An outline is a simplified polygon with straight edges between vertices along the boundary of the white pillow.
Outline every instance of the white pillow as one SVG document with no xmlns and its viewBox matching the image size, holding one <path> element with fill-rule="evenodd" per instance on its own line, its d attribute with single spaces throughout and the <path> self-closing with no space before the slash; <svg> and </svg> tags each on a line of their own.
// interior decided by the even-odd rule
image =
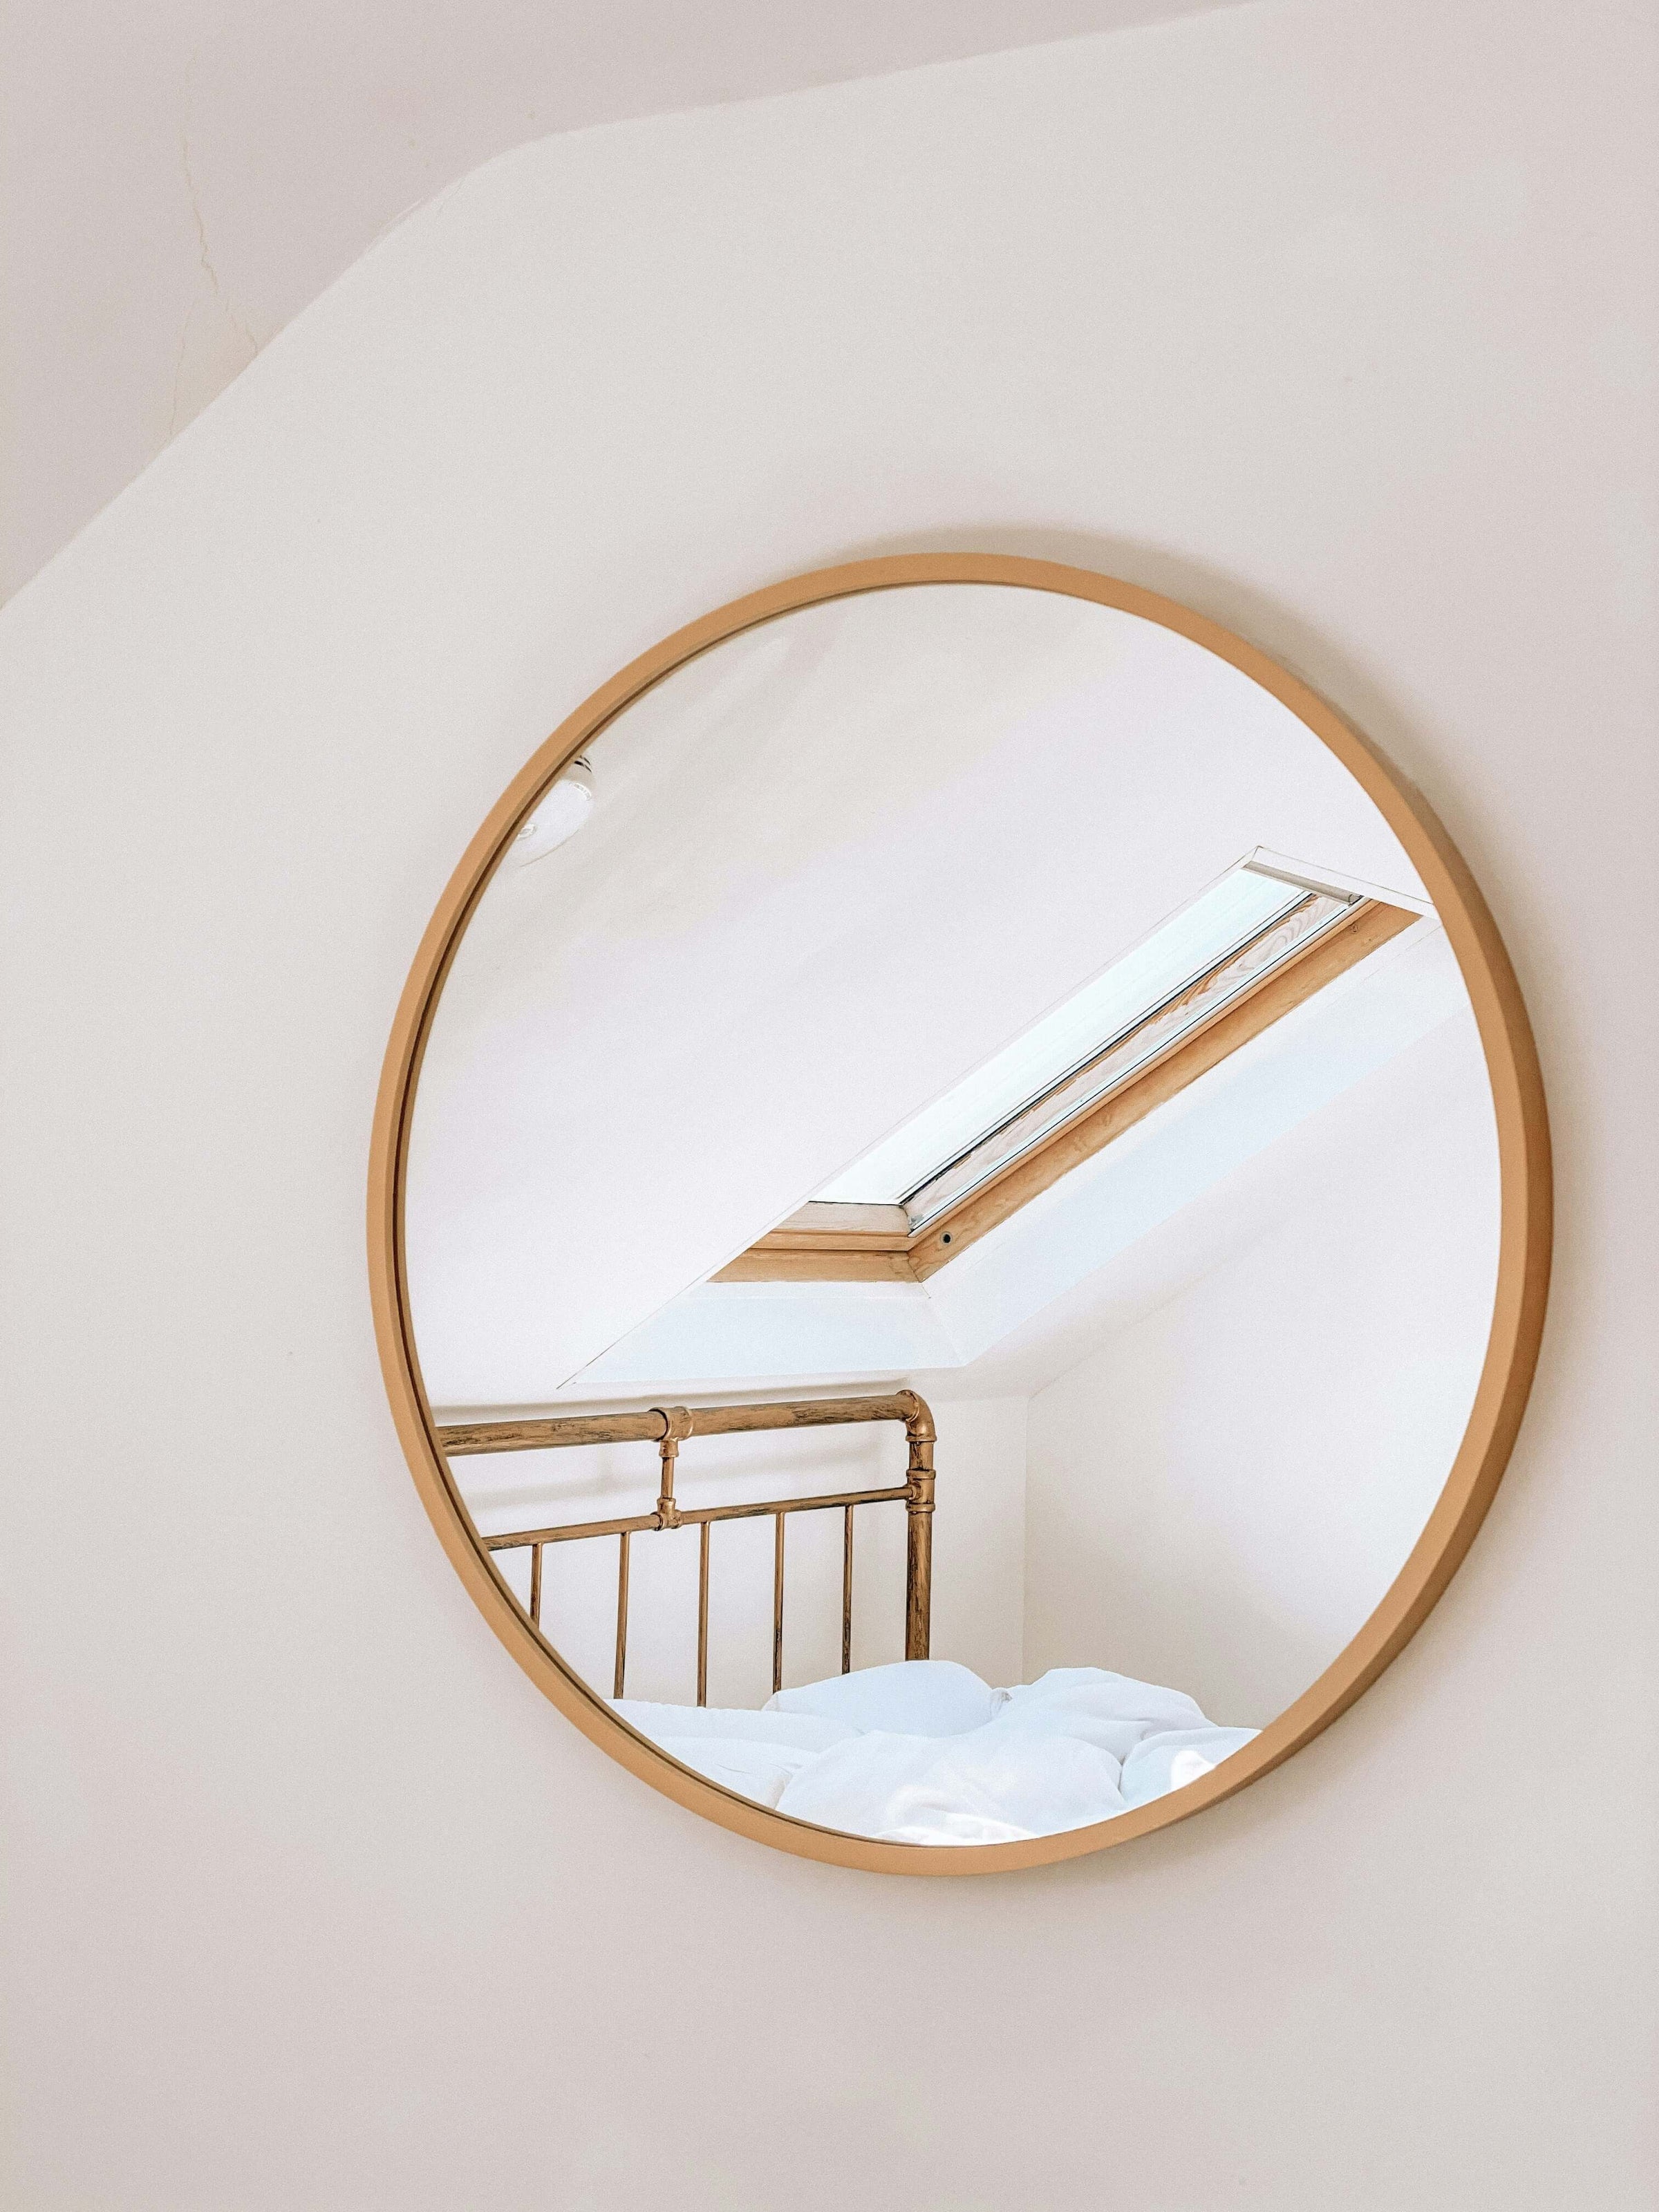
<svg viewBox="0 0 1659 2212">
<path fill-rule="evenodd" d="M 1174 1730 L 1202 1729 L 1211 1725 L 1196 1703 L 1183 1692 L 1096 1668 L 1052 1668 L 1033 1682 L 1008 1691 L 1010 1718 L 1034 1718 L 1040 1713 L 1064 1714 L 1080 1723 L 1085 1717 L 1095 1724 L 1086 1731 L 1090 1739 L 1123 1759 L 1146 1735 Z"/>
<path fill-rule="evenodd" d="M 898 1662 L 860 1670 L 774 1694 L 763 1710 L 767 1712 L 811 1715 L 838 1722 L 857 1731 L 881 1730 L 927 1737 L 954 1735 L 985 1724 L 1004 1702 L 1005 1693 L 991 1687 L 965 1666 L 948 1661 L 925 1660 Z"/>
</svg>

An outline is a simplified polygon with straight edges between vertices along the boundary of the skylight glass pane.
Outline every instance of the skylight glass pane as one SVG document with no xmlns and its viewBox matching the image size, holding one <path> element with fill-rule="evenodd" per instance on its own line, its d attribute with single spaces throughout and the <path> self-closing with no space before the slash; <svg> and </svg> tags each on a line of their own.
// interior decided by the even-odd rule
<svg viewBox="0 0 1659 2212">
<path fill-rule="evenodd" d="M 1036 1097 L 1203 970 L 1308 896 L 1304 888 L 1242 866 L 1232 871 L 1129 953 L 1102 973 L 814 1194 L 823 1202 L 897 1203 L 1022 1106 Z"/>
</svg>

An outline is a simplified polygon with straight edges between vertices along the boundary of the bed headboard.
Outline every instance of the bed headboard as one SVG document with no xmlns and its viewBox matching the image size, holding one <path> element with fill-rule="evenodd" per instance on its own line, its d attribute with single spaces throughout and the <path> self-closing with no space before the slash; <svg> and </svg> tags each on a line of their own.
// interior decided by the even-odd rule
<svg viewBox="0 0 1659 2212">
<path fill-rule="evenodd" d="M 921 1660 L 929 1656 L 935 1427 L 928 1406 L 908 1389 L 889 1396 L 704 1406 L 438 1426 L 435 1439 L 446 1457 L 632 1441 L 655 1442 L 660 1460 L 659 1490 L 654 1510 L 647 1515 L 490 1534 L 479 1540 L 489 1553 L 528 1548 L 531 1553 L 529 1618 L 540 1626 L 543 1548 L 548 1544 L 616 1535 L 619 1541 L 613 1698 L 624 1695 L 628 1627 L 629 1547 L 632 1536 L 694 1524 L 700 1531 L 696 1704 L 707 1703 L 710 1529 L 718 1522 L 771 1516 L 775 1521 L 773 1608 L 773 1692 L 782 1688 L 786 1524 L 790 1515 L 826 1510 L 843 1512 L 842 1672 L 851 1670 L 854 1512 L 860 1506 L 904 1501 L 908 1515 L 905 1656 Z M 884 1421 L 902 1422 L 908 1443 L 908 1479 L 899 1486 L 692 1509 L 681 1508 L 673 1495 L 676 1462 L 682 1443 L 699 1436 Z"/>
</svg>

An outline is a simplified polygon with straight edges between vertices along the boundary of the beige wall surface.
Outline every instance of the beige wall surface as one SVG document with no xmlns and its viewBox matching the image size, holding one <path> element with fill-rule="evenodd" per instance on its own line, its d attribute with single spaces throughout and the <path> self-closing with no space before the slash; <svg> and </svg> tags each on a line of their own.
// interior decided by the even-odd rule
<svg viewBox="0 0 1659 2212">
<path fill-rule="evenodd" d="M 1273 0 L 1153 29 L 538 144 L 482 173 L 400 228 L 287 331 L 0 619 L 7 1026 L 5 1671 L 7 2203 L 48 2208 L 931 2208 L 933 2212 L 1635 2209 L 1654 2197 L 1656 1528 L 1650 932 L 1654 688 L 1651 11 L 1533 0 Z M 784 1858 L 693 1820 L 608 1762 L 535 1694 L 478 1620 L 426 1524 L 391 1429 L 369 1325 L 361 1216 L 380 1050 L 421 927 L 470 830 L 532 744 L 612 667 L 703 607 L 787 572 L 855 555 L 939 544 L 1056 556 L 1130 574 L 1243 630 L 1346 708 L 1431 795 L 1492 897 L 1537 1024 L 1559 1149 L 1561 1246 L 1538 1387 L 1504 1489 L 1450 1595 L 1382 1683 L 1312 1749 L 1218 1812 L 1099 1859 L 978 1883 L 889 1882 Z"/>
<path fill-rule="evenodd" d="M 1191 14 L 1226 0 L 813 0 L 810 8 L 762 0 L 4 0 L 0 28 L 0 601 L 15 592 L 386 228 L 492 156 L 546 134 L 775 94 Z"/>
</svg>

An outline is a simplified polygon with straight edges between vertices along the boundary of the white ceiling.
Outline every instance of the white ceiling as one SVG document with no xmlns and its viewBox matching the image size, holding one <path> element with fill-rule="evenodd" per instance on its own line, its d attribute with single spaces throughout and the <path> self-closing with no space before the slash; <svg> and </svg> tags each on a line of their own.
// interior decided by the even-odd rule
<svg viewBox="0 0 1659 2212">
<path fill-rule="evenodd" d="M 0 210 L 6 276 L 1 327 L 0 599 L 9 596 L 134 477 L 294 317 L 399 216 L 497 154 L 524 142 L 608 122 L 763 96 L 1203 12 L 1227 0 L 403 0 L 395 7 L 338 0 L 7 0 L 0 72 Z"/>
</svg>

